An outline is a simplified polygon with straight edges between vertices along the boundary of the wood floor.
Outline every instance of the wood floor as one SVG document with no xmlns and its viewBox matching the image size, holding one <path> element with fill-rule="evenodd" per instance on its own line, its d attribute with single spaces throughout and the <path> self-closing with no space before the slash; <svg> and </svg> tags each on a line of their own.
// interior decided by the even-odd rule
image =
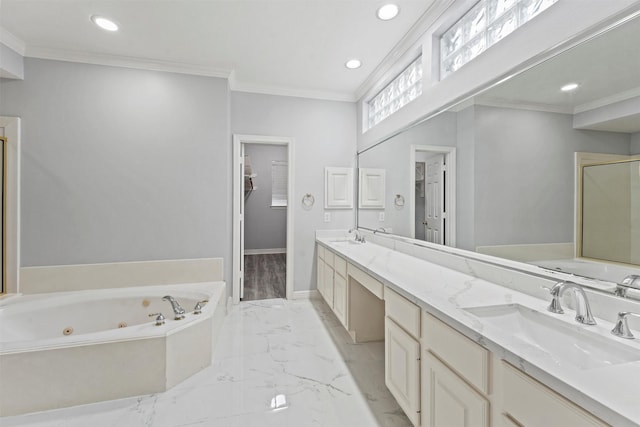
<svg viewBox="0 0 640 427">
<path fill-rule="evenodd" d="M 242 300 L 246 301 L 279 298 L 285 298 L 286 294 L 286 253 L 279 254 L 244 255 L 244 296 Z"/>
</svg>

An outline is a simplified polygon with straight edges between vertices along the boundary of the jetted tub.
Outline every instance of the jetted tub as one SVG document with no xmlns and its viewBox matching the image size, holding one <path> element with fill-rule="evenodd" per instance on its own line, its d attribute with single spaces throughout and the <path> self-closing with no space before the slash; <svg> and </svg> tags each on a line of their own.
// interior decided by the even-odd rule
<svg viewBox="0 0 640 427">
<path fill-rule="evenodd" d="M 68 292 L 11 297 L 0 302 L 0 416 L 5 416 L 164 391 L 211 364 L 214 343 L 226 312 L 226 286 L 224 282 L 135 287 L 131 288 Z M 166 295 L 172 295 L 187 312 L 183 320 L 174 320 L 171 304 L 161 299 Z M 148 316 L 161 311 L 167 319 L 164 325 L 156 326 L 155 316 Z M 196 303 L 208 299 L 200 314 L 192 313 Z"/>
</svg>

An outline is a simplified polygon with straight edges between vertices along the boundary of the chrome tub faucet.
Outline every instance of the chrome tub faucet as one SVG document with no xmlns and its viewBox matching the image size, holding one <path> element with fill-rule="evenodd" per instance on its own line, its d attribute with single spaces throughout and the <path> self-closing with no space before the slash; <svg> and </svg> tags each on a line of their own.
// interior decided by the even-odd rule
<svg viewBox="0 0 640 427">
<path fill-rule="evenodd" d="M 172 307 L 174 314 L 175 321 L 176 320 L 180 320 L 185 318 L 185 314 L 186 312 L 184 308 L 179 304 L 177 300 L 175 300 L 172 296 L 168 295 L 162 298 L 162 300 L 169 301 Z"/>
</svg>

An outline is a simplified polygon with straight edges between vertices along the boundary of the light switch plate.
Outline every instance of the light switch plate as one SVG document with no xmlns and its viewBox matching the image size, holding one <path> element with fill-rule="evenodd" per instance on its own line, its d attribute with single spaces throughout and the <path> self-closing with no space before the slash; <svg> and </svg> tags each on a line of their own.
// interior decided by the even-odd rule
<svg viewBox="0 0 640 427">
<path fill-rule="evenodd" d="M 324 215 L 324 222 L 330 222 L 331 220 L 331 213 L 329 212 L 325 212 Z"/>
<path fill-rule="evenodd" d="M 385 214 L 384 212 L 380 212 L 379 215 L 379 221 L 382 222 L 385 220 Z"/>
</svg>

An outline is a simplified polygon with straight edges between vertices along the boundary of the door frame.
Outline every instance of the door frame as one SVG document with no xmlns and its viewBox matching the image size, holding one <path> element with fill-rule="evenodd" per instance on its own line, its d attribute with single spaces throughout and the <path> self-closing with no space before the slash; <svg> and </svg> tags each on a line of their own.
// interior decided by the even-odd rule
<svg viewBox="0 0 640 427">
<path fill-rule="evenodd" d="M 426 152 L 444 154 L 446 167 L 445 198 L 446 211 L 445 222 L 445 246 L 456 247 L 456 148 L 447 146 L 425 145 L 412 144 L 410 148 L 410 162 L 409 173 L 412 191 L 409 192 L 410 220 L 410 237 L 415 239 L 415 172 L 416 152 Z"/>
<path fill-rule="evenodd" d="M 7 140 L 5 162 L 5 187 L 6 191 L 5 198 L 5 238 L 3 254 L 5 258 L 5 293 L 19 293 L 20 255 L 20 162 L 21 152 L 20 147 L 21 127 L 20 118 L 0 116 L 0 128 L 4 128 L 4 135 Z"/>
<path fill-rule="evenodd" d="M 242 266 L 244 255 L 243 247 L 241 239 L 244 234 L 243 228 L 244 224 L 241 211 L 241 204 L 243 199 L 244 171 L 240 169 L 243 162 L 241 158 L 242 146 L 248 144 L 281 145 L 287 147 L 287 182 L 288 188 L 286 213 L 287 217 L 286 258 L 286 278 L 285 293 L 286 299 L 291 299 L 293 294 L 294 266 L 293 260 L 294 248 L 294 210 L 292 205 L 294 196 L 294 138 L 273 136 L 233 134 L 233 234 L 232 275 L 232 302 L 237 305 L 240 301 L 240 285 L 243 273 Z"/>
</svg>

